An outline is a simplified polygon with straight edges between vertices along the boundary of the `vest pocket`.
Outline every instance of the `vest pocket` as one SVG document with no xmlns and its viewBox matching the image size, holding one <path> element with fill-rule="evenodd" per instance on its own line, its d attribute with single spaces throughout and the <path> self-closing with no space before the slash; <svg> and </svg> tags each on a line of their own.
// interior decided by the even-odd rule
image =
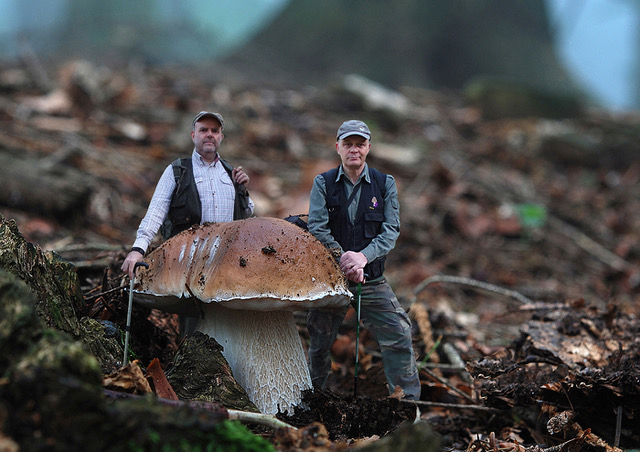
<svg viewBox="0 0 640 452">
<path fill-rule="evenodd" d="M 381 227 L 382 223 L 384 220 L 384 214 L 381 212 L 364 212 L 364 235 L 366 239 L 372 238 L 379 234 Z"/>
<path fill-rule="evenodd" d="M 341 211 L 341 209 L 339 205 L 329 205 L 328 203 L 327 207 L 328 219 L 330 223 L 338 220 L 339 215 Z"/>
</svg>

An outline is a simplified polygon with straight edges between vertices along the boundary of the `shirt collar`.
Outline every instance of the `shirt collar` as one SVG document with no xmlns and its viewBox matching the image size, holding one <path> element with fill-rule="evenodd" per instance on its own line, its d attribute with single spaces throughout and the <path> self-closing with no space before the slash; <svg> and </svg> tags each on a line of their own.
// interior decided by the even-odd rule
<svg viewBox="0 0 640 452">
<path fill-rule="evenodd" d="M 358 182 L 359 182 L 363 179 L 368 183 L 370 184 L 370 177 L 368 165 L 366 162 L 365 165 L 361 174 L 360 175 Z M 338 182 L 343 176 L 348 179 L 345 172 L 344 172 L 342 164 L 341 164 L 339 168 L 338 173 L 336 178 L 336 182 Z"/>
<path fill-rule="evenodd" d="M 221 159 L 219 152 L 218 155 L 218 159 L 214 162 L 210 164 L 210 163 L 206 162 L 198 152 L 194 149 L 192 155 L 192 162 L 200 167 L 215 166 Z"/>
</svg>

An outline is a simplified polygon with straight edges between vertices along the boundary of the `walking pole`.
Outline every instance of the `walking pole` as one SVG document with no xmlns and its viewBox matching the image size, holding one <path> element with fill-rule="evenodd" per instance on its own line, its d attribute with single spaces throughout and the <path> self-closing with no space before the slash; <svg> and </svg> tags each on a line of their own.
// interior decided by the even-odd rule
<svg viewBox="0 0 640 452">
<path fill-rule="evenodd" d="M 142 266 L 148 269 L 149 265 L 144 262 L 137 262 L 134 266 L 133 273 L 133 277 L 130 281 L 130 285 L 128 307 L 127 319 L 126 324 L 124 350 L 123 362 L 123 366 L 126 366 L 128 361 L 128 349 L 130 333 L 131 320 L 133 299 L 133 291 L 135 280 L 135 276 L 137 267 Z"/>
<path fill-rule="evenodd" d="M 360 334 L 359 332 L 360 328 L 361 304 L 361 283 L 359 282 L 357 286 L 357 292 L 356 299 L 357 297 L 356 306 L 357 315 L 356 334 L 356 340 L 355 363 L 354 390 L 354 399 L 356 398 L 357 392 L 358 375 L 359 353 L 359 338 Z"/>
</svg>

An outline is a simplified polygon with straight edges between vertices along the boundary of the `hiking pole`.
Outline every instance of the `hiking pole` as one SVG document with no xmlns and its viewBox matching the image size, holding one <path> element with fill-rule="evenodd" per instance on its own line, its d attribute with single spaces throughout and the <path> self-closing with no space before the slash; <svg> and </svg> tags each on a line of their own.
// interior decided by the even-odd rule
<svg viewBox="0 0 640 452">
<path fill-rule="evenodd" d="M 131 320 L 133 300 L 133 291 L 135 280 L 135 276 L 137 267 L 142 266 L 149 268 L 148 264 L 144 262 L 138 262 L 134 265 L 133 274 L 133 278 L 131 278 L 130 283 L 129 297 L 127 318 L 125 334 L 124 353 L 123 362 L 123 366 L 126 366 L 128 361 L 128 349 L 130 333 Z"/>
<path fill-rule="evenodd" d="M 356 303 L 357 309 L 357 314 L 356 337 L 355 370 L 354 377 L 354 399 L 355 399 L 357 392 L 358 373 L 359 355 L 359 344 L 360 330 L 361 308 L 361 292 L 362 284 L 360 281 L 357 286 L 357 299 Z M 368 274 L 364 272 L 364 280 L 368 279 Z"/>
<path fill-rule="evenodd" d="M 354 399 L 356 398 L 357 392 L 358 375 L 359 353 L 360 322 L 361 310 L 361 287 L 362 285 L 360 281 L 357 285 L 356 304 L 357 321 L 356 326 L 356 341 L 355 362 L 354 385 Z"/>
</svg>

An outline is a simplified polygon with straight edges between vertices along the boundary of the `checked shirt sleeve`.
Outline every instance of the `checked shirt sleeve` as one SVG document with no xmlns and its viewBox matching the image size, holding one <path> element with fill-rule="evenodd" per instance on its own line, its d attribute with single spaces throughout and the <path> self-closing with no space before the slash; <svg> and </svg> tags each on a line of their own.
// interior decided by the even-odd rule
<svg viewBox="0 0 640 452">
<path fill-rule="evenodd" d="M 149 245 L 159 230 L 168 212 L 172 194 L 175 188 L 175 181 L 171 165 L 169 165 L 163 173 L 157 185 L 145 216 L 141 222 L 137 232 L 136 239 L 132 247 L 139 247 L 146 252 Z"/>
</svg>

